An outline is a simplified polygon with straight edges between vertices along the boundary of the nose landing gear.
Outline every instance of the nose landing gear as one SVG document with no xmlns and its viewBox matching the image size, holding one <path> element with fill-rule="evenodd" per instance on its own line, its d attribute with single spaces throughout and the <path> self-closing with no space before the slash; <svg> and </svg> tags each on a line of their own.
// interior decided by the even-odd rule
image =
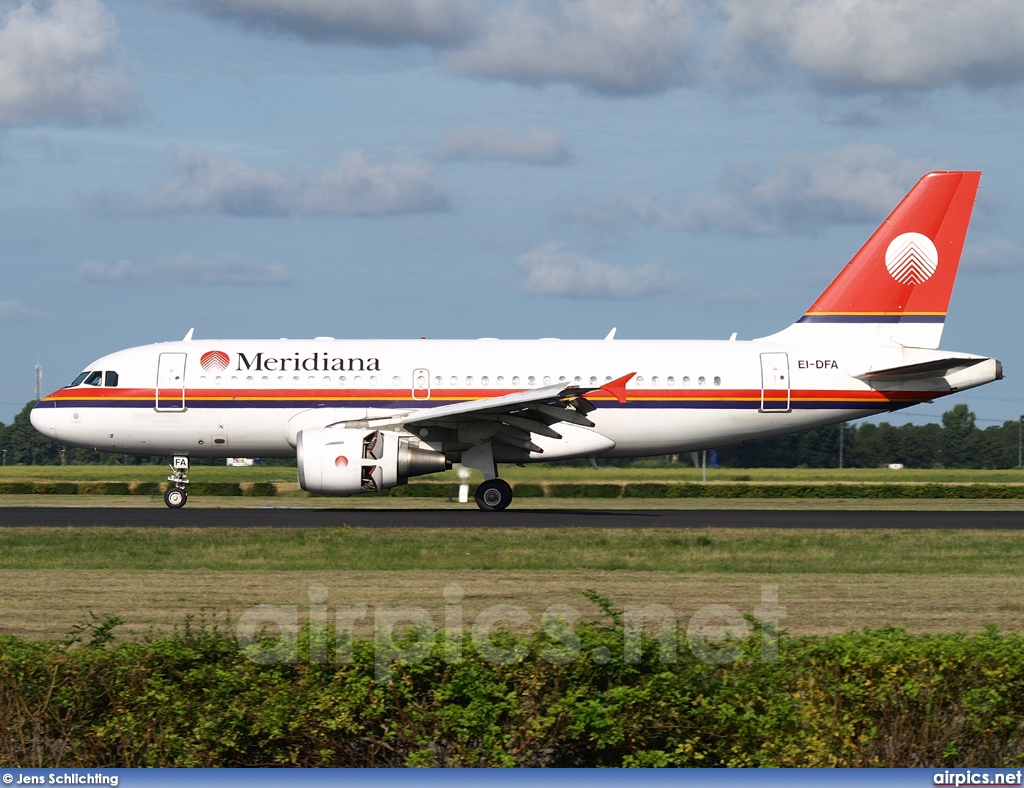
<svg viewBox="0 0 1024 788">
<path fill-rule="evenodd" d="M 185 487 L 189 482 L 187 475 L 189 468 L 189 461 L 187 457 L 176 456 L 172 458 L 171 466 L 174 472 L 167 479 L 171 483 L 164 495 L 165 504 L 170 508 L 177 509 L 186 505 L 188 496 Z"/>
</svg>

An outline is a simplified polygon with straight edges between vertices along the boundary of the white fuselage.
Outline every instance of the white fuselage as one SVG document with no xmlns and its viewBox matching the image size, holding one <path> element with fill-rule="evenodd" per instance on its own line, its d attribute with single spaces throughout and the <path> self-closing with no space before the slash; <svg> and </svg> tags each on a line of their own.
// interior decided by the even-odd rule
<svg viewBox="0 0 1024 788">
<path fill-rule="evenodd" d="M 131 348 L 98 359 L 87 370 L 116 373 L 116 385 L 81 384 L 55 391 L 32 412 L 34 426 L 66 445 L 123 453 L 201 457 L 294 457 L 297 432 L 343 422 L 362 421 L 464 401 L 478 400 L 563 382 L 592 389 L 633 372 L 624 403 L 600 391 L 586 396 L 598 407 L 588 416 L 604 443 L 547 442 L 544 453 L 504 455 L 496 448 L 496 462 L 561 459 L 572 456 L 628 457 L 683 452 L 747 442 L 901 408 L 996 379 L 1001 374 L 991 358 L 957 374 L 874 387 L 854 376 L 864 372 L 949 357 L 981 358 L 943 351 L 825 341 L 792 342 L 779 336 L 753 341 L 493 340 L 231 340 L 174 342 Z M 474 439 L 464 435 L 434 449 L 456 454 Z"/>
</svg>

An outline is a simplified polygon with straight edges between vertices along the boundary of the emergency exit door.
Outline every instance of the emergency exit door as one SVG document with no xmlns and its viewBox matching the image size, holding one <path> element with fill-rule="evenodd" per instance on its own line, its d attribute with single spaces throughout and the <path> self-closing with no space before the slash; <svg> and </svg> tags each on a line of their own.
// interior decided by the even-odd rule
<svg viewBox="0 0 1024 788">
<path fill-rule="evenodd" d="M 428 400 L 430 397 L 430 383 L 429 370 L 422 368 L 418 368 L 413 371 L 412 378 L 412 398 L 415 400 Z"/>
<path fill-rule="evenodd" d="M 186 353 L 161 353 L 159 357 L 155 399 L 155 406 L 157 411 L 185 411 L 185 377 Z"/>
<path fill-rule="evenodd" d="M 790 412 L 790 385 L 787 353 L 760 353 L 762 384 L 760 411 L 765 412 Z"/>
</svg>

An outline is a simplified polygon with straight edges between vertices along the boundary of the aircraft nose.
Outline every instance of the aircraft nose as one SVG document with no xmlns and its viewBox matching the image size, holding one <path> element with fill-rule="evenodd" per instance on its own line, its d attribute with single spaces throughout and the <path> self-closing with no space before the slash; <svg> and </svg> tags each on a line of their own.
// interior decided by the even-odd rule
<svg viewBox="0 0 1024 788">
<path fill-rule="evenodd" d="M 33 427 L 38 431 L 44 435 L 51 438 L 55 437 L 56 413 L 56 408 L 55 403 L 42 401 L 36 404 L 33 408 L 30 414 L 30 420 Z"/>
</svg>

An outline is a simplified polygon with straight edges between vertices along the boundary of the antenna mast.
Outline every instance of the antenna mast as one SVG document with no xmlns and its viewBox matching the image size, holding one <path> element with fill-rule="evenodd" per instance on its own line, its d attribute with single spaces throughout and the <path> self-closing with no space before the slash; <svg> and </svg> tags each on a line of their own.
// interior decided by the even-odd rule
<svg viewBox="0 0 1024 788">
<path fill-rule="evenodd" d="M 35 401 L 39 401 L 41 399 L 42 381 L 42 366 L 38 362 L 35 366 L 35 384 L 34 397 Z"/>
</svg>

